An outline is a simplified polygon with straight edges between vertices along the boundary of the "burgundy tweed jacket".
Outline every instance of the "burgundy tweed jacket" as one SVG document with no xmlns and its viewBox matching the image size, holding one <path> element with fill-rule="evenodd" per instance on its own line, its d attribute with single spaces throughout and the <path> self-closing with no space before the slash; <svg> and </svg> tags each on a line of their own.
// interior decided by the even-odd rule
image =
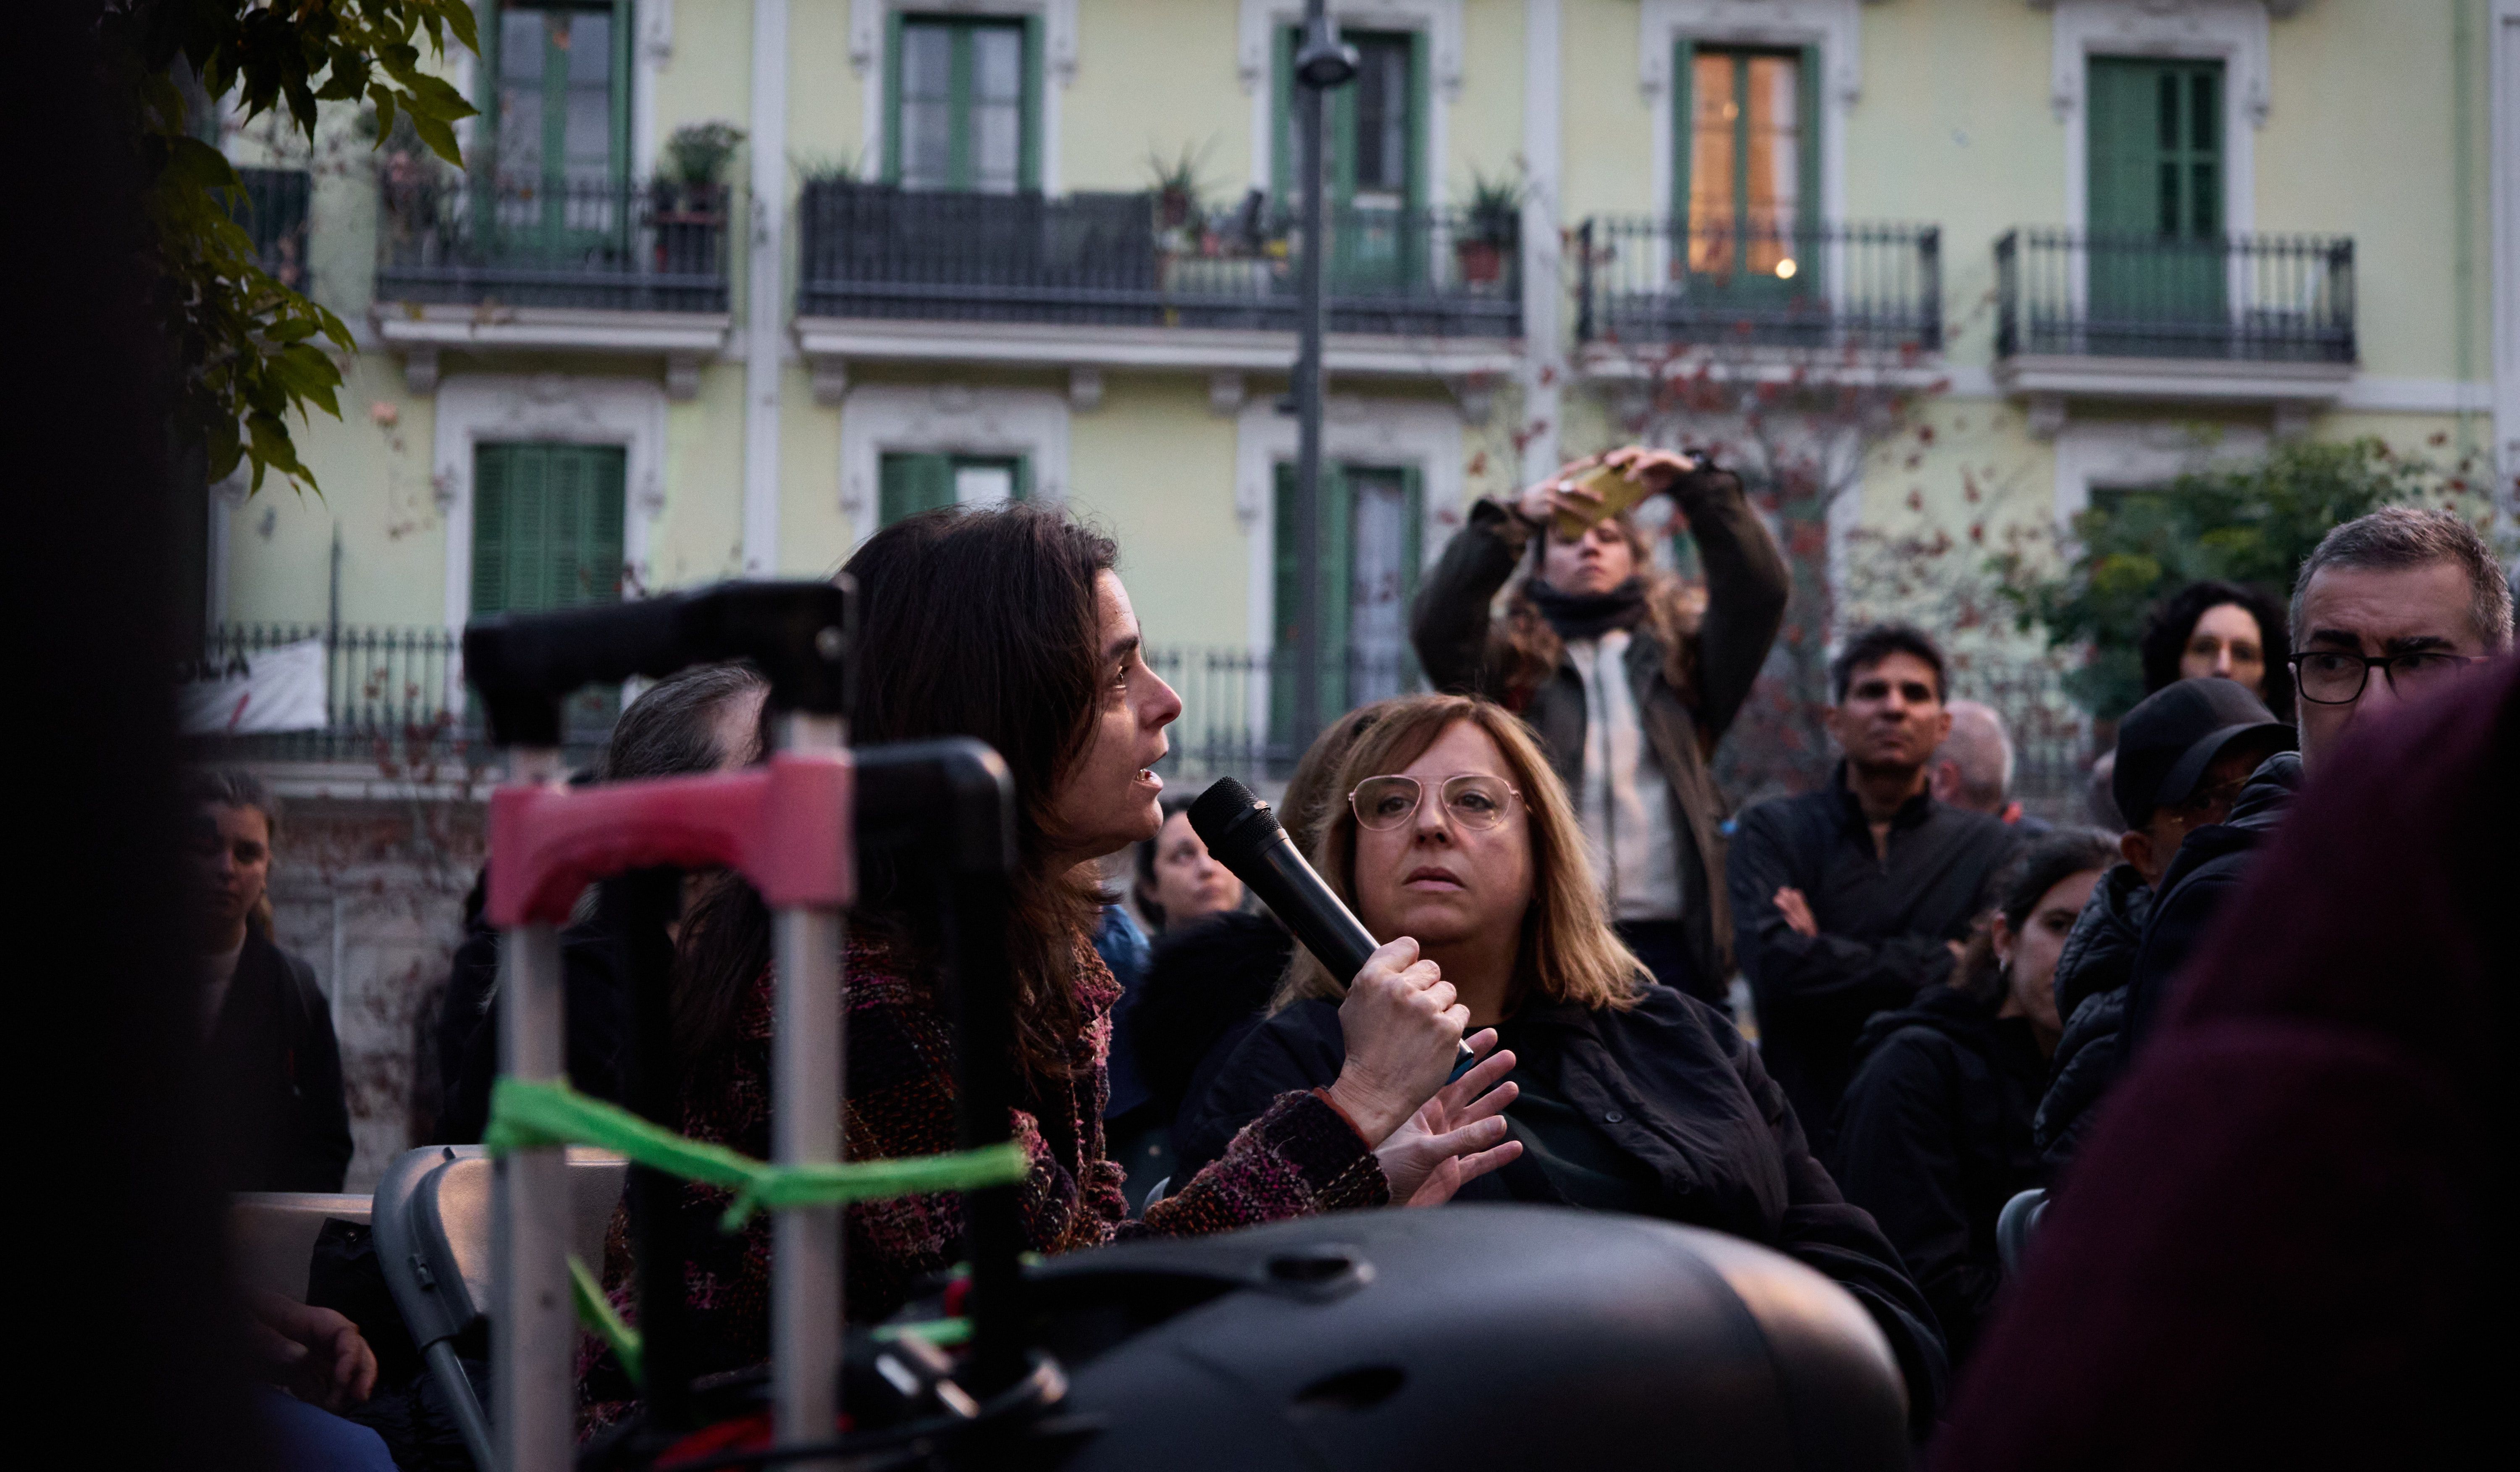
<svg viewBox="0 0 2520 1472">
<path fill-rule="evenodd" d="M 1341 1112 L 1316 1093 L 1289 1093 L 1237 1137 L 1224 1156 L 1135 1221 L 1128 1219 L 1120 1167 L 1105 1157 L 1102 1122 L 1112 1007 L 1120 989 L 1086 936 L 1078 934 L 1074 979 L 1087 1023 L 1072 1045 L 1070 1081 L 1036 1088 L 1031 1108 L 1014 1111 L 1012 1130 L 1032 1163 L 1019 1191 L 1028 1247 L 1046 1255 L 1135 1237 L 1199 1235 L 1325 1211 L 1385 1205 L 1389 1188 L 1374 1156 Z M 850 1160 L 946 1153 L 957 1146 L 951 1028 L 929 973 L 906 971 L 888 952 L 854 941 L 846 953 L 847 1064 L 843 1149 Z M 683 1197 L 690 1362 L 696 1374 L 756 1365 L 768 1359 L 771 1234 L 766 1213 L 730 1235 L 718 1227 L 732 1193 L 695 1182 Z M 878 1321 L 900 1309 L 916 1281 L 960 1260 L 963 1215 L 960 1195 L 948 1192 L 851 1204 L 845 1211 L 846 1316 L 856 1321 Z M 746 998 L 733 1055 L 715 1087 L 687 1098 L 682 1133 L 763 1159 L 770 1153 L 770 1052 L 773 978 L 766 970 Z M 589 1426 L 617 1419 L 635 1392 L 611 1357 L 590 1336 L 582 1340 L 580 1391 Z M 626 1206 L 615 1211 L 603 1272 L 608 1294 L 626 1317 L 636 1317 Z"/>
</svg>

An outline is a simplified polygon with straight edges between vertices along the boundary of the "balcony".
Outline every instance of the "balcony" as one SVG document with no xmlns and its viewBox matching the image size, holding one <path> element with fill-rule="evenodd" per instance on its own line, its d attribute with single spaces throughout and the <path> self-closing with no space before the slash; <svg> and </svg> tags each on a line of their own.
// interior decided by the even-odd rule
<svg viewBox="0 0 2520 1472">
<path fill-rule="evenodd" d="M 737 199 L 726 188 L 600 183 L 545 188 L 455 180 L 384 183 L 381 187 L 376 323 L 386 341 L 404 352 L 416 392 L 433 386 L 436 353 L 442 349 L 597 352 L 665 357 L 669 391 L 696 391 L 698 359 L 723 348 L 729 329 L 728 233 Z"/>
<path fill-rule="evenodd" d="M 197 756 L 207 760 L 353 765 L 371 778 L 442 781 L 497 755 L 482 734 L 479 717 L 460 684 L 460 636 L 444 627 L 335 626 L 252 623 L 216 625 L 206 638 L 200 662 L 181 671 L 185 734 Z M 591 687 L 564 706 L 563 745 L 572 764 L 590 763 L 605 742 L 619 703 L 616 690 Z M 307 663 L 297 668 L 312 680 L 320 670 L 321 711 L 307 708 L 316 697 L 312 688 L 282 690 L 291 677 L 277 668 L 301 651 Z M 247 721 L 247 730 L 228 730 L 247 708 L 268 713 L 277 697 L 281 719 Z"/>
<path fill-rule="evenodd" d="M 1009 195 L 921 192 L 850 181 L 814 181 L 804 191 L 797 335 L 824 372 L 846 360 L 980 361 L 1050 366 L 1283 371 L 1291 360 L 1302 236 L 1284 213 L 1251 204 L 1231 219 L 1163 225 L 1154 197 L 1146 194 Z M 1457 211 L 1333 210 L 1327 272 L 1329 367 L 1342 373 L 1443 374 L 1504 371 L 1522 329 L 1519 261 L 1511 231 L 1478 230 Z"/>
<path fill-rule="evenodd" d="M 1681 358 L 1711 359 L 1718 369 L 1758 375 L 1790 372 L 1821 354 L 1876 370 L 1896 370 L 1941 350 L 1943 341 L 1939 231 L 1931 226 L 1837 222 L 1790 230 L 1673 220 L 1589 219 L 1577 231 L 1578 339 L 1587 368 L 1598 375 L 1636 376 Z"/>
<path fill-rule="evenodd" d="M 1995 248 L 1998 287 L 1997 379 L 2006 390 L 2034 400 L 2033 422 L 2061 423 L 2062 401 L 2072 398 L 2272 405 L 2282 416 L 2332 402 L 2355 373 L 2354 246 L 2350 238 L 2255 235 L 2201 241 L 2018 228 L 2000 238 Z"/>
</svg>

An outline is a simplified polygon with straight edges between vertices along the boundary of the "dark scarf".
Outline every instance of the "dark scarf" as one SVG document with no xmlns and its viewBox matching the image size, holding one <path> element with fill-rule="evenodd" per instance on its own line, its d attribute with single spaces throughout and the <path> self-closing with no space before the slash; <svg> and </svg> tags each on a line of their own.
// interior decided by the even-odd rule
<svg viewBox="0 0 2520 1472">
<path fill-rule="evenodd" d="M 1600 594 L 1579 595 L 1562 593 L 1535 576 L 1526 587 L 1538 609 L 1563 641 L 1595 640 L 1613 630 L 1633 629 L 1645 613 L 1645 589 L 1643 579 L 1633 576 L 1614 588 Z"/>
</svg>

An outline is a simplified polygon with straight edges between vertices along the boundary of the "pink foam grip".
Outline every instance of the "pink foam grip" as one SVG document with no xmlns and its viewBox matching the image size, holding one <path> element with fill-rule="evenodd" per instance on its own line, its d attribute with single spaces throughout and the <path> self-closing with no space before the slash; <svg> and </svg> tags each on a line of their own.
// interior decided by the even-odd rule
<svg viewBox="0 0 2520 1472">
<path fill-rule="evenodd" d="M 534 922 L 563 924 L 588 883 L 632 870 L 666 865 L 689 869 L 732 867 L 751 881 L 771 908 L 843 908 L 854 896 L 851 767 L 843 752 L 776 752 L 767 765 L 735 773 L 635 781 L 581 789 L 502 786 L 492 794 L 489 817 L 490 880 L 485 914 L 501 929 Z"/>
</svg>

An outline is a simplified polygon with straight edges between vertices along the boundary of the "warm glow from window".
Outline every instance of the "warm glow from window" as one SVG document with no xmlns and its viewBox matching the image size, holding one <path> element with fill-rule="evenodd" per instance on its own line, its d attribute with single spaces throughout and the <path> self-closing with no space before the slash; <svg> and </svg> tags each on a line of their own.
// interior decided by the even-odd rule
<svg viewBox="0 0 2520 1472">
<path fill-rule="evenodd" d="M 1779 260 L 1774 268 L 1775 275 L 1781 280 L 1790 280 L 1797 272 L 1797 263 L 1792 257 L 1786 257 Z"/>
</svg>

